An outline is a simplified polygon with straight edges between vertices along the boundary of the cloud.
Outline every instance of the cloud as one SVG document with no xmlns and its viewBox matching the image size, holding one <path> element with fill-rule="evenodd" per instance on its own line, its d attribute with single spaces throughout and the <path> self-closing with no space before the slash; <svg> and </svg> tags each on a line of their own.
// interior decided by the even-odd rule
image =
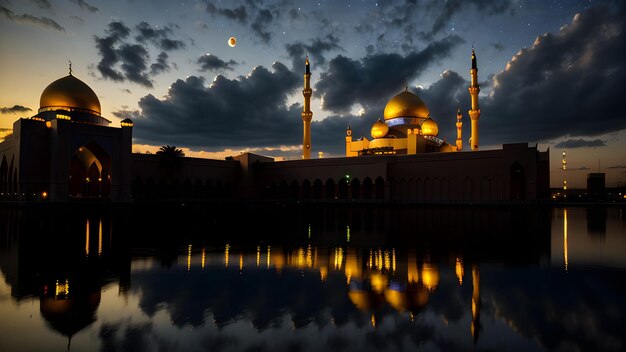
<svg viewBox="0 0 626 352">
<path fill-rule="evenodd" d="M 453 16 L 464 11 L 468 10 L 468 8 L 473 7 L 477 10 L 477 12 L 489 15 L 496 15 L 504 13 L 513 9 L 513 5 L 515 1 L 509 0 L 496 1 L 474 0 L 449 0 L 444 2 L 438 1 L 431 2 L 427 7 L 433 12 L 437 14 L 431 29 L 427 34 L 429 36 L 439 33 L 450 21 Z"/>
<path fill-rule="evenodd" d="M 99 12 L 99 10 L 98 8 L 87 3 L 83 0 L 69 0 L 73 3 L 77 4 L 81 9 L 86 10 L 90 12 L 95 13 Z"/>
<path fill-rule="evenodd" d="M 156 62 L 151 65 L 151 69 L 150 71 L 152 75 L 155 75 L 160 73 L 169 71 L 171 67 L 170 66 L 168 60 L 168 54 L 165 52 L 161 52 L 157 58 L 157 62 Z"/>
<path fill-rule="evenodd" d="M 402 56 L 398 54 L 383 54 L 369 55 L 359 60 L 354 60 L 340 55 L 332 59 L 326 72 L 321 73 L 319 81 L 315 85 L 316 93 L 323 97 L 323 109 L 337 113 L 348 113 L 354 104 L 359 104 L 366 108 L 370 106 L 378 106 L 397 93 L 411 80 L 419 76 L 427 66 L 449 55 L 452 49 L 464 41 L 459 36 L 449 36 L 440 41 L 434 42 L 421 51 Z"/>
<path fill-rule="evenodd" d="M 249 26 L 255 36 L 260 39 L 262 43 L 267 44 L 271 42 L 273 32 L 268 29 L 275 21 L 279 19 L 281 12 L 281 8 L 285 4 L 276 4 L 266 7 L 261 7 L 262 3 L 253 1 L 247 1 L 245 6 L 243 5 L 233 8 L 227 8 L 219 7 L 211 2 L 206 1 L 206 11 L 214 17 L 220 16 L 244 26 Z"/>
<path fill-rule="evenodd" d="M 154 28 L 146 22 L 142 21 L 136 26 L 136 30 L 140 33 L 134 38 L 139 42 L 144 43 L 148 41 L 152 42 L 154 45 L 158 46 L 163 50 L 168 51 L 185 48 L 185 43 L 181 40 L 177 40 L 169 38 L 169 35 L 173 33 L 172 27 L 165 26 L 162 28 Z"/>
<path fill-rule="evenodd" d="M 609 169 L 626 169 L 626 165 L 614 165 L 616 166 L 611 166 L 607 168 Z"/>
<path fill-rule="evenodd" d="M 563 27 L 558 33 L 539 36 L 531 47 L 523 49 L 511 59 L 504 70 L 492 79 L 493 88 L 488 97 L 481 99 L 481 134 L 486 142 L 538 141 L 565 136 L 593 136 L 626 129 L 626 118 L 623 107 L 623 95 L 626 90 L 626 39 L 624 35 L 624 7 L 619 4 L 617 9 L 604 6 L 595 7 L 575 16 L 571 24 Z"/>
<path fill-rule="evenodd" d="M 225 61 L 216 56 L 212 54 L 206 54 L 198 58 L 197 62 L 200 66 L 200 71 L 214 71 L 233 70 L 234 66 L 239 64 L 233 60 Z"/>
<path fill-rule="evenodd" d="M 295 71 L 302 70 L 304 63 L 305 55 L 309 54 L 311 58 L 315 63 L 316 66 L 321 67 L 326 63 L 325 53 L 339 50 L 343 51 L 343 49 L 338 45 L 339 39 L 330 34 L 322 38 L 316 38 L 310 41 L 310 44 L 299 42 L 284 45 L 288 54 L 292 61 L 292 66 Z"/>
<path fill-rule="evenodd" d="M 272 33 L 266 29 L 271 24 L 274 17 L 271 12 L 267 9 L 261 9 L 258 13 L 254 21 L 252 22 L 251 27 L 254 33 L 256 33 L 259 38 L 265 43 L 269 43 L 272 37 Z"/>
<path fill-rule="evenodd" d="M 0 6 L 0 14 L 4 15 L 8 19 L 17 23 L 28 24 L 32 24 L 37 25 L 46 29 L 50 29 L 62 32 L 65 32 L 65 28 L 52 19 L 45 17 L 36 17 L 28 14 L 16 15 L 10 10 L 5 7 Z"/>
<path fill-rule="evenodd" d="M 51 2 L 50 4 L 49 0 L 31 0 L 31 2 L 37 5 L 40 9 L 44 9 L 48 10 L 52 9 Z"/>
<path fill-rule="evenodd" d="M 141 22 L 134 28 L 139 34 L 135 37 L 137 43 L 129 42 L 129 38 L 132 30 L 120 21 L 110 22 L 103 37 L 94 36 L 100 59 L 97 68 L 103 78 L 119 82 L 130 81 L 151 89 L 154 83 L 150 76 L 169 71 L 172 66 L 176 67 L 175 63 L 170 63 L 166 51 L 184 47 L 183 41 L 173 40 L 167 36 L 174 32 L 170 27 L 158 28 L 153 28 L 146 22 Z M 150 64 L 149 48 L 146 43 L 150 43 L 162 50 L 154 63 Z"/>
<path fill-rule="evenodd" d="M 5 114 L 10 114 L 21 113 L 31 111 L 33 110 L 29 108 L 21 105 L 15 105 L 11 107 L 4 107 L 0 108 L 0 113 Z"/>
<path fill-rule="evenodd" d="M 135 136 L 139 142 L 149 144 L 179 144 L 182 139 L 188 147 L 222 148 L 248 146 L 272 146 L 297 144 L 300 138 L 301 124 L 300 115 L 301 107 L 297 105 L 287 106 L 287 97 L 299 86 L 300 78 L 281 63 L 275 62 L 270 70 L 260 65 L 247 75 L 231 80 L 219 74 L 207 88 L 203 77 L 190 76 L 184 80 L 178 80 L 172 84 L 166 96 L 160 99 L 150 95 L 142 97 L 138 104 L 141 110 L 141 115 L 134 118 L 136 129 Z"/>
<path fill-rule="evenodd" d="M 565 170 L 568 171 L 579 171 L 590 170 L 590 168 L 585 166 L 580 166 L 582 167 L 569 167 Z M 560 170 L 562 169 L 557 169 Z"/>
<path fill-rule="evenodd" d="M 74 20 L 80 24 L 81 24 L 81 25 L 85 23 L 85 20 L 82 18 L 78 16 L 73 15 L 69 17 L 71 18 L 70 19 Z"/>
<path fill-rule="evenodd" d="M 212 15 L 221 15 L 231 20 L 244 24 L 247 22 L 248 14 L 245 7 L 242 5 L 236 8 L 232 9 L 223 8 L 219 8 L 212 3 L 208 1 L 206 5 L 206 10 Z"/>
<path fill-rule="evenodd" d="M 593 140 L 575 139 L 569 139 L 560 142 L 554 146 L 557 148 L 568 148 L 572 149 L 577 148 L 594 147 L 602 147 L 606 146 L 606 142 L 602 140 L 598 139 Z"/>
</svg>

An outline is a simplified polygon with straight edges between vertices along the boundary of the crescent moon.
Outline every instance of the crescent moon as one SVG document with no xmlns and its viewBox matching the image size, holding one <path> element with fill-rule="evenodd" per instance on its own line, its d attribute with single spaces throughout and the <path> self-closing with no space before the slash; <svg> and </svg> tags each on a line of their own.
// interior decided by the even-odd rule
<svg viewBox="0 0 626 352">
<path fill-rule="evenodd" d="M 235 47 L 237 42 L 236 38 L 234 37 L 230 37 L 228 41 L 228 45 L 231 47 Z"/>
</svg>

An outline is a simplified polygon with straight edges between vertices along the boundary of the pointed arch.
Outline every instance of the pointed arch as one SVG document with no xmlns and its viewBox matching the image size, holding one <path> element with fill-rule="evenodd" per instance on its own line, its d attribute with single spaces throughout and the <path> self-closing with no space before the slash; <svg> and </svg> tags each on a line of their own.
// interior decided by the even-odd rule
<svg viewBox="0 0 626 352">
<path fill-rule="evenodd" d="M 385 198 L 385 180 L 381 177 L 380 176 L 376 178 L 375 185 L 375 189 L 376 199 L 380 200 L 384 200 Z"/>
<path fill-rule="evenodd" d="M 311 182 L 307 179 L 305 179 L 302 183 L 302 198 L 305 199 L 310 199 L 312 195 L 312 187 Z"/>
<path fill-rule="evenodd" d="M 338 198 L 344 200 L 348 199 L 349 188 L 348 179 L 344 177 L 339 180 L 338 187 Z"/>
<path fill-rule="evenodd" d="M 370 177 L 366 177 L 363 182 L 363 198 L 366 199 L 371 199 L 373 194 L 373 183 L 371 178 Z"/>
<path fill-rule="evenodd" d="M 324 195 L 324 187 L 323 183 L 320 179 L 316 179 L 313 184 L 313 198 L 316 199 L 322 199 Z"/>
<path fill-rule="evenodd" d="M 361 194 L 361 186 L 360 182 L 358 178 L 355 178 L 351 181 L 350 186 L 351 199 L 360 199 L 361 197 L 360 192 Z"/>
<path fill-rule="evenodd" d="M 325 187 L 325 198 L 328 199 L 335 199 L 336 195 L 335 186 L 335 182 L 333 179 L 329 178 L 326 182 Z"/>
</svg>

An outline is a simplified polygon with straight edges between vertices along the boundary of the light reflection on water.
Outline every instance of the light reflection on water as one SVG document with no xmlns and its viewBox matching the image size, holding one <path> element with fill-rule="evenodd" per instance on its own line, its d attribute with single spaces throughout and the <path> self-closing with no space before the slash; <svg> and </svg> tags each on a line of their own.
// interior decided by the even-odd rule
<svg viewBox="0 0 626 352">
<path fill-rule="evenodd" d="M 110 212 L 95 212 L 60 221 L 59 216 L 0 209 L 2 223 L 0 253 L 0 350 L 162 350 L 226 350 L 306 351 L 329 350 L 521 350 L 620 350 L 626 347 L 619 327 L 624 327 L 624 278 L 626 238 L 622 208 L 557 208 L 518 215 L 515 210 L 430 210 L 427 216 L 419 215 L 423 210 L 389 209 L 373 212 L 330 209 L 319 222 L 297 212 L 287 214 L 295 231 L 281 231 L 277 225 L 273 236 L 262 236 L 263 219 L 257 218 L 247 227 L 220 213 L 214 219 L 191 221 L 182 214 L 173 214 L 185 226 L 171 227 L 151 216 L 129 218 Z M 397 219 L 422 224 L 402 227 Z"/>
</svg>

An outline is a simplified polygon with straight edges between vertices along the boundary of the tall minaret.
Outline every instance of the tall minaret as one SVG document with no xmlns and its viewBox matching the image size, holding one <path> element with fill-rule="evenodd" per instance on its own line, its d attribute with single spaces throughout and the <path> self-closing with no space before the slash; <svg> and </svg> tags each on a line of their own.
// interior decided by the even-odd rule
<svg viewBox="0 0 626 352">
<path fill-rule="evenodd" d="M 310 110 L 310 101 L 312 93 L 310 86 L 310 76 L 311 76 L 308 56 L 307 54 L 305 63 L 306 67 L 304 77 L 304 90 L 303 88 L 304 103 L 302 115 L 303 125 L 303 135 L 302 158 L 305 159 L 310 159 L 311 153 L 311 138 L 310 125 L 312 118 L 313 114 Z"/>
<path fill-rule="evenodd" d="M 457 130 L 457 136 L 456 143 L 457 151 L 461 151 L 462 149 L 462 123 L 461 118 L 462 120 L 462 115 L 459 107 L 457 110 L 457 120 L 456 124 Z"/>
<path fill-rule="evenodd" d="M 480 111 L 478 101 L 478 95 L 480 91 L 480 87 L 478 83 L 477 74 L 478 70 L 477 67 L 476 56 L 473 47 L 472 50 L 472 54 L 471 58 L 472 62 L 472 66 L 470 71 L 471 77 L 471 83 L 469 88 L 469 92 L 471 97 L 471 110 L 469 110 L 469 114 L 471 119 L 471 139 L 470 137 L 471 150 L 475 151 L 478 150 L 479 144 L 479 140 L 478 121 L 480 117 Z"/>
</svg>

